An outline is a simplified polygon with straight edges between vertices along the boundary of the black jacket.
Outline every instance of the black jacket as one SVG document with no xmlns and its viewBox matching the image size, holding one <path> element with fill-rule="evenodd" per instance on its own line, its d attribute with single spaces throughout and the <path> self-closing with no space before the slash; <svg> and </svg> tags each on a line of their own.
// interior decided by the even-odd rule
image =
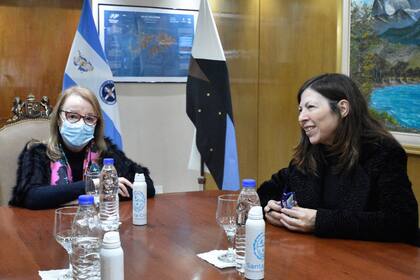
<svg viewBox="0 0 420 280">
<path fill-rule="evenodd" d="M 364 240 L 391 241 L 412 241 L 417 231 L 418 225 L 418 206 L 407 175 L 407 157 L 402 147 L 394 139 L 387 139 L 376 143 L 362 144 L 360 161 L 351 176 L 341 176 L 337 188 L 339 188 L 339 199 L 337 209 L 324 209 L 322 203 L 322 188 L 323 180 L 322 171 L 319 177 L 302 174 L 293 164 L 272 176 L 271 180 L 264 182 L 258 190 L 262 206 L 266 205 L 270 199 L 279 200 L 284 189 L 287 185 L 288 190 L 295 192 L 298 205 L 305 208 L 317 209 L 317 213 L 314 234 L 321 237 L 357 239 Z"/>
<path fill-rule="evenodd" d="M 65 184 L 53 186 L 50 185 L 51 174 L 50 163 L 51 162 L 46 153 L 47 149 L 46 145 L 42 143 L 26 145 L 19 157 L 18 161 L 17 180 L 16 185 L 13 190 L 12 197 L 9 204 L 13 206 L 17 206 L 32 209 L 42 209 L 55 208 L 65 203 L 75 200 L 80 195 L 85 193 L 85 185 L 83 181 L 74 182 L 70 184 Z M 153 182 L 149 175 L 149 171 L 146 167 L 142 167 L 126 157 L 124 153 L 115 146 L 109 139 L 105 139 L 107 146 L 107 150 L 101 154 L 101 158 L 110 157 L 114 158 L 114 164 L 119 177 L 124 177 L 133 183 L 135 173 L 144 173 L 147 185 L 147 196 L 152 198 L 155 194 Z M 127 188 L 132 198 L 132 192 L 131 188 Z M 120 197 L 120 201 L 126 198 Z"/>
</svg>

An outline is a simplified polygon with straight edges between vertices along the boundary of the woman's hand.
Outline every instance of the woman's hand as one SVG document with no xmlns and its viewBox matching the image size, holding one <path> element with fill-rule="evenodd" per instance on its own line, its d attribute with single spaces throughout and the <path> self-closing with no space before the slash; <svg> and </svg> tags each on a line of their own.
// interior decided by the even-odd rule
<svg viewBox="0 0 420 280">
<path fill-rule="evenodd" d="M 119 177 L 118 180 L 119 188 L 118 192 L 121 196 L 125 197 L 129 197 L 129 193 L 127 189 L 127 187 L 133 188 L 132 187 L 132 183 L 125 178 L 123 177 Z M 96 187 L 99 187 L 99 178 L 98 178 L 93 179 L 93 180 Z"/>
<path fill-rule="evenodd" d="M 270 200 L 265 208 L 264 208 L 266 220 L 270 223 L 276 226 L 289 228 L 289 230 L 303 232 L 311 232 L 314 230 L 317 210 L 306 208 L 296 206 L 290 209 L 285 208 L 281 207 L 279 201 Z"/>
<path fill-rule="evenodd" d="M 315 225 L 317 210 L 295 206 L 291 209 L 283 208 L 281 209 L 281 213 L 279 215 L 279 220 L 282 225 L 290 230 L 294 231 L 305 232 L 313 232 Z"/>
<path fill-rule="evenodd" d="M 118 179 L 119 185 L 119 189 L 118 193 L 122 196 L 125 197 L 129 197 L 129 193 L 127 189 L 127 187 L 132 188 L 132 183 L 130 181 L 123 177 L 119 177 Z"/>
<path fill-rule="evenodd" d="M 266 220 L 270 223 L 276 226 L 283 227 L 283 224 L 280 222 L 281 212 L 282 207 L 280 205 L 280 201 L 270 200 L 267 204 L 264 209 Z"/>
</svg>

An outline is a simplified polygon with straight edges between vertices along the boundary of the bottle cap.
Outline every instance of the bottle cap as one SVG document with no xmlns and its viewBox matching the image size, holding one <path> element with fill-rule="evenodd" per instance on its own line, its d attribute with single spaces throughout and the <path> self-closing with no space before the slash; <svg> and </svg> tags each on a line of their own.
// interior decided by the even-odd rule
<svg viewBox="0 0 420 280">
<path fill-rule="evenodd" d="M 136 172 L 134 181 L 141 182 L 145 182 L 145 177 L 143 173 L 137 173 Z"/>
<path fill-rule="evenodd" d="M 248 218 L 255 220 L 259 219 L 263 219 L 263 215 L 262 208 L 261 206 L 255 206 L 251 207 L 248 214 Z"/>
<path fill-rule="evenodd" d="M 79 205 L 93 205 L 94 203 L 94 197 L 91 195 L 81 195 L 78 197 L 78 201 Z"/>
<path fill-rule="evenodd" d="M 112 158 L 104 158 L 103 160 L 103 164 L 106 165 L 113 165 L 114 163 L 114 159 Z"/>
<path fill-rule="evenodd" d="M 256 187 L 256 181 L 253 179 L 243 179 L 242 182 L 242 186 L 245 188 L 251 188 Z"/>
<path fill-rule="evenodd" d="M 109 231 L 104 234 L 103 242 L 102 245 L 106 248 L 115 248 L 120 246 L 120 237 L 119 232 L 115 231 Z"/>
</svg>

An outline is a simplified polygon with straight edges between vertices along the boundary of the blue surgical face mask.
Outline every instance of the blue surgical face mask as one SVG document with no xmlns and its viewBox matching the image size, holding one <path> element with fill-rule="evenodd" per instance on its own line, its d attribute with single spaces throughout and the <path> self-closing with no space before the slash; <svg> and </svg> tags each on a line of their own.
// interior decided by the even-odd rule
<svg viewBox="0 0 420 280">
<path fill-rule="evenodd" d="M 95 126 L 90 126 L 85 124 L 82 119 L 76 123 L 71 123 L 66 120 L 62 120 L 62 124 L 60 128 L 60 133 L 62 137 L 65 144 L 71 148 L 83 148 L 90 140 L 94 138 L 94 134 Z"/>
</svg>

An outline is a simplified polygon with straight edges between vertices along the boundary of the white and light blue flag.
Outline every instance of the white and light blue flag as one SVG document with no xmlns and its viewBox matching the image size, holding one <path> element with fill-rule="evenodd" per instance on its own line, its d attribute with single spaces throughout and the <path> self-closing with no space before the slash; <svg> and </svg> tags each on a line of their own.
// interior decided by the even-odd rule
<svg viewBox="0 0 420 280">
<path fill-rule="evenodd" d="M 84 2 L 79 23 L 67 62 L 63 80 L 63 90 L 76 85 L 87 88 L 95 93 L 100 103 L 104 120 L 105 132 L 105 136 L 109 137 L 121 150 L 122 142 L 119 117 L 119 113 L 112 73 L 104 53 L 93 18 L 89 0 L 84 0 Z"/>
</svg>

